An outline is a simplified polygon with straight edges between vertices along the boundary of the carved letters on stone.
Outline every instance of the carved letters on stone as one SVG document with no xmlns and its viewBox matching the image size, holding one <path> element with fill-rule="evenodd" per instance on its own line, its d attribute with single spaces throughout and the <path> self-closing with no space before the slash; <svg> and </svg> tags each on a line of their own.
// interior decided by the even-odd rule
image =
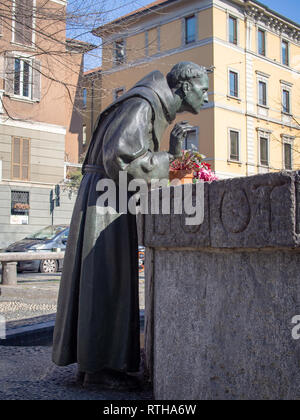
<svg viewBox="0 0 300 420">
<path fill-rule="evenodd" d="M 240 233 L 244 231 L 247 227 L 250 221 L 251 213 L 249 201 L 246 194 L 244 190 L 239 190 L 235 191 L 231 191 L 225 192 L 221 200 L 220 213 L 221 211 L 221 218 L 224 229 L 228 232 L 233 233 Z"/>
<path fill-rule="evenodd" d="M 300 174 L 293 172 L 282 172 L 241 178 L 222 180 L 205 185 L 205 209 L 204 220 L 201 225 L 187 226 L 185 222 L 186 214 L 156 215 L 146 215 L 146 246 L 179 247 L 192 247 L 243 248 L 256 248 L 286 246 L 300 246 Z"/>
<path fill-rule="evenodd" d="M 299 210 L 295 202 L 295 174 L 282 172 L 221 181 L 211 184 L 210 189 L 210 232 L 212 247 L 226 248 L 231 247 L 256 247 L 289 246 L 295 243 L 295 228 L 299 229 Z"/>
<path fill-rule="evenodd" d="M 252 188 L 252 191 L 257 200 L 256 203 L 256 208 L 254 214 L 256 218 L 262 218 L 262 220 L 265 224 L 266 228 L 268 228 L 269 232 L 272 232 L 272 220 L 273 220 L 272 216 L 273 210 L 275 213 L 275 205 L 277 204 L 272 202 L 272 197 L 273 191 L 277 188 L 284 187 L 282 186 L 287 185 L 287 181 L 279 181 L 271 185 L 266 183 L 262 183 L 254 184 Z"/>
<path fill-rule="evenodd" d="M 154 244 L 164 247 L 180 246 L 184 247 L 189 246 L 210 246 L 209 231 L 209 222 L 208 191 L 209 185 L 207 184 L 204 188 L 204 219 L 203 223 L 195 225 L 186 225 L 186 219 L 194 215 L 187 215 L 184 211 L 184 204 L 182 204 L 183 210 L 182 214 L 174 214 L 174 210 L 175 194 L 174 187 L 170 188 L 171 194 L 171 215 L 159 214 L 156 215 L 150 214 L 145 217 L 146 222 L 145 237 L 145 244 L 150 247 Z M 196 203 L 195 194 L 197 189 L 193 186 L 192 196 L 193 198 L 193 206 L 195 207 Z M 183 186 L 175 187 L 176 188 L 183 188 Z M 162 213 L 161 208 L 160 209 L 160 213 Z"/>
</svg>

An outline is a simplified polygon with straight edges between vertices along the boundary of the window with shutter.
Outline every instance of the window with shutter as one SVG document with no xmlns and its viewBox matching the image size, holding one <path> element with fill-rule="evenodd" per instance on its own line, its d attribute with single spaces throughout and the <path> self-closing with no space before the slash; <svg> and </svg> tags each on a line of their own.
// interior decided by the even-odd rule
<svg viewBox="0 0 300 420">
<path fill-rule="evenodd" d="M 230 152 L 229 156 L 230 160 L 235 161 L 240 161 L 240 141 L 239 136 L 240 138 L 240 134 L 238 131 L 230 130 L 229 135 L 230 133 Z"/>
<path fill-rule="evenodd" d="M 15 0 L 14 25 L 14 41 L 21 44 L 26 45 L 32 45 L 33 31 L 33 0 Z"/>
<path fill-rule="evenodd" d="M 197 128 L 192 130 L 188 131 L 184 142 L 184 149 L 187 150 L 198 151 L 199 145 L 199 141 Z"/>
<path fill-rule="evenodd" d="M 114 64 L 116 65 L 120 65 L 126 62 L 126 52 L 125 41 L 126 40 L 122 39 L 115 42 L 114 53 Z"/>
<path fill-rule="evenodd" d="M 28 57 L 7 55 L 6 57 L 5 76 L 5 92 L 10 96 L 15 96 L 39 102 L 41 99 L 41 64 L 39 60 L 35 59 L 34 60 Z"/>
<path fill-rule="evenodd" d="M 291 91 L 283 89 L 282 94 L 282 112 L 285 113 L 290 114 L 291 112 L 290 92 Z"/>
<path fill-rule="evenodd" d="M 260 81 L 259 82 L 259 105 L 266 106 L 267 106 L 267 86 L 266 82 Z"/>
<path fill-rule="evenodd" d="M 260 137 L 260 164 L 264 166 L 268 166 L 269 164 L 269 139 L 266 137 Z"/>
<path fill-rule="evenodd" d="M 238 98 L 239 94 L 239 82 L 238 77 L 239 77 L 238 73 L 233 71 L 229 71 L 229 95 L 233 97 Z"/>
<path fill-rule="evenodd" d="M 260 29 L 258 29 L 258 53 L 261 55 L 265 56 L 266 54 L 266 32 L 264 30 Z"/>
<path fill-rule="evenodd" d="M 26 98 L 31 99 L 32 95 L 32 62 L 33 61 L 17 57 L 14 64 L 14 95 L 19 96 Z"/>
<path fill-rule="evenodd" d="M 196 16 L 191 16 L 186 18 L 185 19 L 185 43 L 187 44 L 192 43 L 196 41 L 196 30 L 197 32 L 196 24 L 197 26 Z"/>
<path fill-rule="evenodd" d="M 284 168 L 287 170 L 292 170 L 292 144 L 288 143 L 284 143 Z"/>
<path fill-rule="evenodd" d="M 30 174 L 30 139 L 16 138 L 15 136 L 12 140 L 12 179 L 16 179 L 25 181 L 29 180 Z"/>
<path fill-rule="evenodd" d="M 238 44 L 238 25 L 237 18 L 233 17 L 234 16 L 229 16 L 229 42 L 236 45 Z"/>
<path fill-rule="evenodd" d="M 284 40 L 282 40 L 281 48 L 282 50 L 282 64 L 289 66 L 289 42 Z"/>
</svg>

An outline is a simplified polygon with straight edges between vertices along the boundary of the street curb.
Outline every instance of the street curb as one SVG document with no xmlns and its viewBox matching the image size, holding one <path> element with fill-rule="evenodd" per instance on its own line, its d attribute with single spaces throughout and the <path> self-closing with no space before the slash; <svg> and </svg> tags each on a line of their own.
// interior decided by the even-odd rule
<svg viewBox="0 0 300 420">
<path fill-rule="evenodd" d="M 29 325 L 22 326 L 11 328 L 6 331 L 6 339 L 0 339 L 0 346 L 39 346 L 51 345 L 52 341 L 53 333 L 54 329 L 55 321 L 51 321 Z M 140 327 L 142 333 L 144 330 L 144 310 L 140 310 Z"/>
<path fill-rule="evenodd" d="M 22 326 L 14 328 L 8 329 L 6 332 L 6 339 L 0 341 L 0 346 L 30 346 L 47 345 L 51 343 L 54 329 L 55 321 L 46 322 L 27 326 Z"/>
</svg>

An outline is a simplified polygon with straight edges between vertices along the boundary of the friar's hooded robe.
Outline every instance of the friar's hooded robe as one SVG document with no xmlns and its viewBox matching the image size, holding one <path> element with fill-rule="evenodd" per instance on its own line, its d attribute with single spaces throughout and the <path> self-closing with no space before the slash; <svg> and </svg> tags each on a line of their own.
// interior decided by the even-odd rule
<svg viewBox="0 0 300 420">
<path fill-rule="evenodd" d="M 119 171 L 126 171 L 129 178 L 140 178 L 150 182 L 152 178 L 159 179 L 168 178 L 169 166 L 169 156 L 167 152 L 159 152 L 160 143 L 165 129 L 175 118 L 176 112 L 173 94 L 164 77 L 159 71 L 155 71 L 144 78 L 103 112 L 98 120 L 83 167 L 84 173 L 73 212 L 60 287 L 53 346 L 53 361 L 58 365 L 64 366 L 73 363 L 78 363 L 80 370 L 86 372 L 97 372 L 104 368 L 130 372 L 138 372 L 140 359 L 139 325 L 138 274 L 138 245 L 135 215 L 121 213 L 100 215 L 96 208 L 96 203 L 101 193 L 96 188 L 98 181 L 103 178 L 109 178 L 118 183 Z M 92 171 L 93 167 L 104 169 Z"/>
</svg>

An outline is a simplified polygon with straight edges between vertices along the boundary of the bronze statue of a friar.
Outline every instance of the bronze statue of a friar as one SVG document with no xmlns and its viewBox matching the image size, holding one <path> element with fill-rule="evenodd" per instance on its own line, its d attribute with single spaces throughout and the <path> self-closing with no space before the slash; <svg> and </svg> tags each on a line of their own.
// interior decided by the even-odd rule
<svg viewBox="0 0 300 420">
<path fill-rule="evenodd" d="M 76 363 L 84 383 L 100 383 L 105 387 L 118 389 L 135 387 L 136 383 L 133 373 L 138 371 L 140 364 L 138 270 L 138 241 L 135 215 L 118 212 L 103 214 L 96 209 L 100 192 L 96 190 L 98 181 L 105 178 L 113 180 L 118 185 L 120 171 L 126 171 L 129 179 L 143 179 L 149 184 L 152 179 L 167 179 L 169 175 L 169 164 L 180 155 L 188 126 L 184 124 L 176 124 L 171 134 L 169 152 L 158 151 L 166 128 L 175 120 L 176 113 L 187 112 L 198 114 L 203 105 L 208 102 L 208 78 L 206 69 L 191 62 L 181 62 L 174 66 L 166 78 L 158 70 L 149 74 L 102 112 L 98 119 L 83 166 L 83 177 L 73 212 L 60 287 L 53 345 L 53 362 L 60 366 Z"/>
</svg>

